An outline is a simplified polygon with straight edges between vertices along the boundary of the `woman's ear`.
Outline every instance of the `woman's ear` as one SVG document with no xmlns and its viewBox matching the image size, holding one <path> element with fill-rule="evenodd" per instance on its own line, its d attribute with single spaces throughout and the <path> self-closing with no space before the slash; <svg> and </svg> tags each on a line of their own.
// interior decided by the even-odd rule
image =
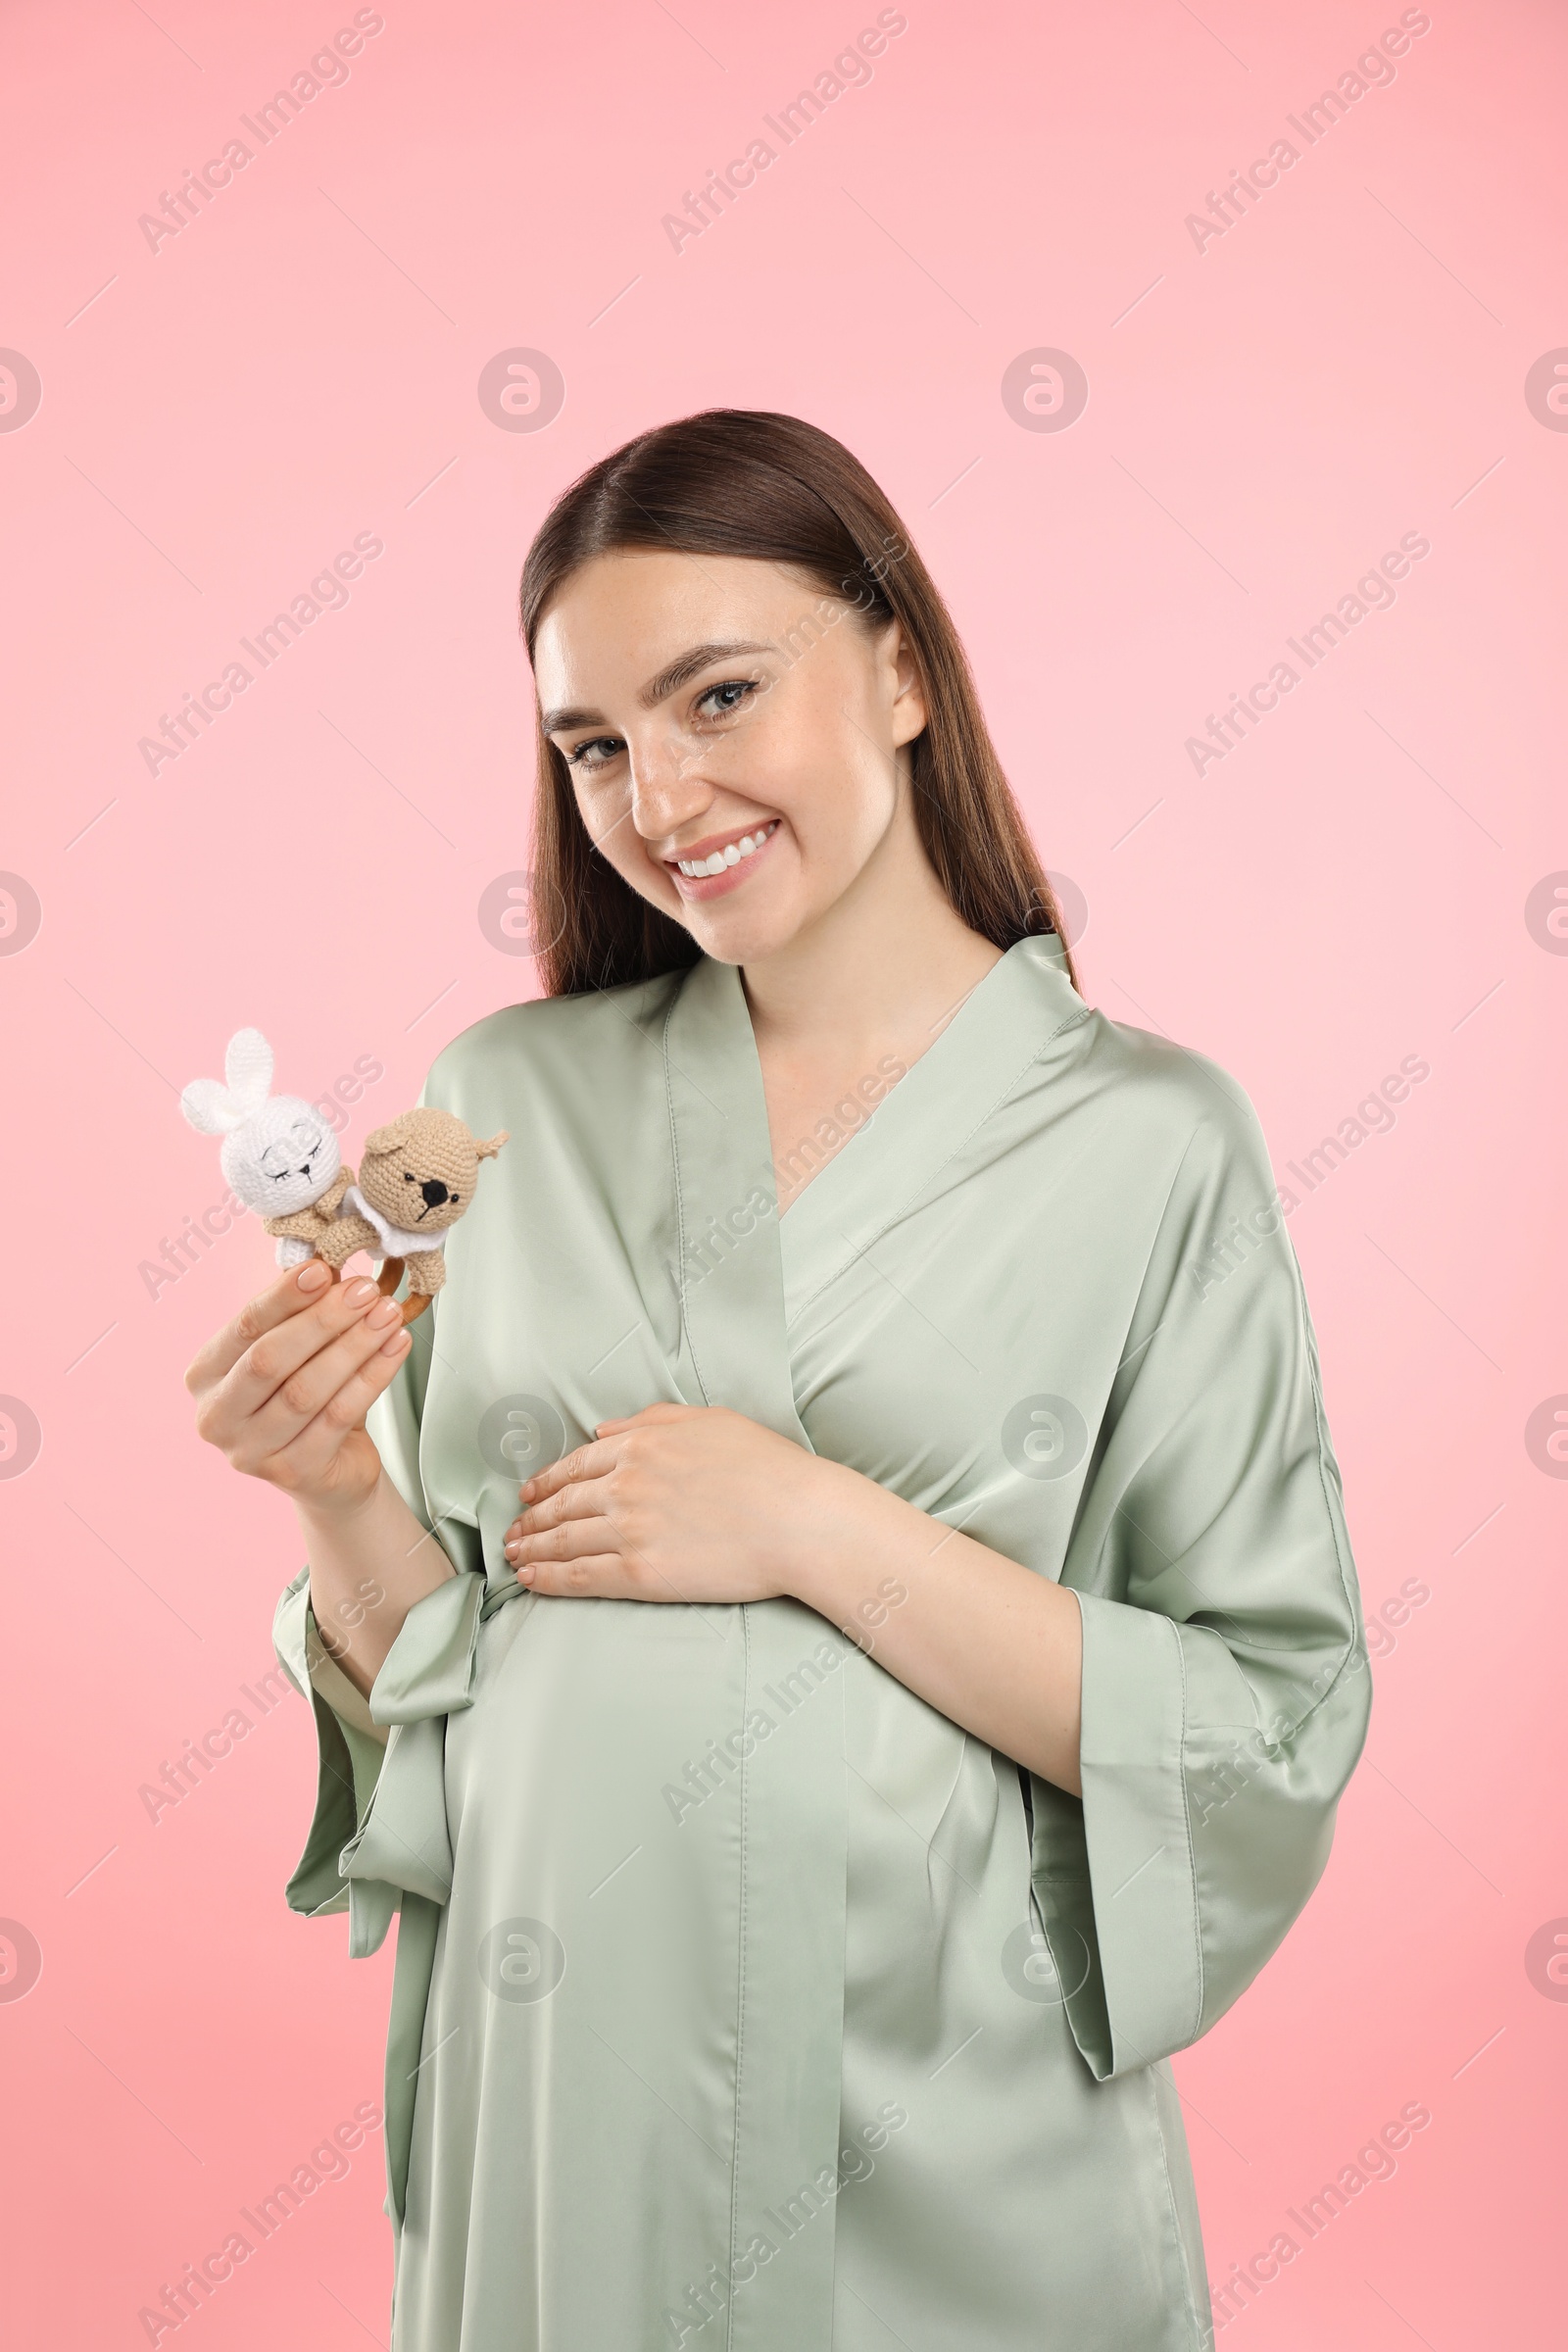
<svg viewBox="0 0 1568 2352">
<path fill-rule="evenodd" d="M 925 730 L 928 718 L 924 682 L 915 656 L 899 622 L 895 620 L 890 624 L 885 656 L 893 671 L 894 689 L 894 741 L 896 748 L 909 743 Z"/>
</svg>

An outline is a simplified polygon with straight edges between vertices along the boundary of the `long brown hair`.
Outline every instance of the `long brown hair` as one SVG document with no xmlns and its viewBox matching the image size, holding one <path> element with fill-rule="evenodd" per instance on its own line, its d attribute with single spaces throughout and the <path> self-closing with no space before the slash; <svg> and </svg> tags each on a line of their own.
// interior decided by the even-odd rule
<svg viewBox="0 0 1568 2352">
<path fill-rule="evenodd" d="M 753 558 L 796 567 L 851 606 L 871 629 L 897 618 L 921 674 L 929 718 L 911 750 L 915 819 L 927 856 L 953 906 L 966 924 L 1004 951 L 1030 933 L 1057 932 L 1075 984 L 1077 977 L 1054 894 L 1002 769 L 953 618 L 888 499 L 858 461 L 834 438 L 794 416 L 764 412 L 714 409 L 648 431 L 595 465 L 557 499 L 528 551 L 520 586 L 520 623 L 531 661 L 544 610 L 581 564 L 612 550 L 644 549 Z M 547 994 L 568 995 L 640 980 L 694 964 L 702 952 L 688 930 L 636 893 L 595 849 L 579 814 L 565 760 L 540 727 L 533 860 L 533 938 Z"/>
</svg>

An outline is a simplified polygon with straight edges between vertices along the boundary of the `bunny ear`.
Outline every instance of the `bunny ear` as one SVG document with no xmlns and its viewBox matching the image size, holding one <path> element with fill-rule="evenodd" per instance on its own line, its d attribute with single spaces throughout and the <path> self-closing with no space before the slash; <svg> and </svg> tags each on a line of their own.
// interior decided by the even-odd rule
<svg viewBox="0 0 1568 2352">
<path fill-rule="evenodd" d="M 199 1078 L 189 1083 L 180 1096 L 180 1107 L 188 1123 L 202 1133 L 220 1134 L 228 1132 L 234 1122 L 224 1114 L 229 1098 L 227 1091 L 219 1081 L 209 1078 Z"/>
<path fill-rule="evenodd" d="M 230 1040 L 225 1055 L 225 1083 L 206 1078 L 194 1080 L 181 1093 L 181 1108 L 189 1123 L 203 1133 L 227 1134 L 247 1122 L 267 1102 L 273 1068 L 273 1052 L 263 1035 L 256 1029 L 243 1029 Z"/>
<path fill-rule="evenodd" d="M 262 1106 L 270 1095 L 274 1064 L 273 1052 L 263 1034 L 255 1028 L 246 1028 L 234 1034 L 225 1053 L 225 1077 L 228 1090 L 238 1104 L 244 1104 L 243 1115 L 249 1115 Z"/>
</svg>

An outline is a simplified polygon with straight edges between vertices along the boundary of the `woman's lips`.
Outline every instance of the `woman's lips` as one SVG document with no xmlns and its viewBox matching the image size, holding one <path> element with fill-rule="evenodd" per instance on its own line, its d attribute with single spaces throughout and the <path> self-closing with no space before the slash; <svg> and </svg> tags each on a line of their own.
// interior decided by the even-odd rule
<svg viewBox="0 0 1568 2352">
<path fill-rule="evenodd" d="M 688 862 L 733 845 L 738 853 L 734 862 L 728 862 L 717 872 L 691 876 L 681 871 L 677 860 L 663 860 L 680 897 L 689 902 L 707 901 L 728 894 L 745 881 L 768 853 L 780 822 L 776 818 L 743 833 L 714 837 L 710 850 L 707 844 L 694 844 L 685 855 Z M 741 852 L 739 843 L 750 838 L 756 845 L 748 852 Z"/>
</svg>

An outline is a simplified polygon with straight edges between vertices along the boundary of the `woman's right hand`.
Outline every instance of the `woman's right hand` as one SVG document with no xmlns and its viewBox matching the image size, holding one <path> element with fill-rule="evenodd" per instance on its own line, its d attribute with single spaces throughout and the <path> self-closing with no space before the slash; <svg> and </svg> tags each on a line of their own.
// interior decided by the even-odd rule
<svg viewBox="0 0 1568 2352">
<path fill-rule="evenodd" d="M 186 1386 L 197 1400 L 197 1434 L 222 1451 L 237 1471 L 269 1481 L 315 1514 L 352 1511 L 374 1495 L 380 1476 L 379 1455 L 364 1425 L 368 1405 L 390 1385 L 412 1345 L 398 1305 L 366 1277 L 334 1284 L 325 1265 L 314 1258 L 252 1298 L 200 1351 L 185 1374 Z"/>
</svg>

